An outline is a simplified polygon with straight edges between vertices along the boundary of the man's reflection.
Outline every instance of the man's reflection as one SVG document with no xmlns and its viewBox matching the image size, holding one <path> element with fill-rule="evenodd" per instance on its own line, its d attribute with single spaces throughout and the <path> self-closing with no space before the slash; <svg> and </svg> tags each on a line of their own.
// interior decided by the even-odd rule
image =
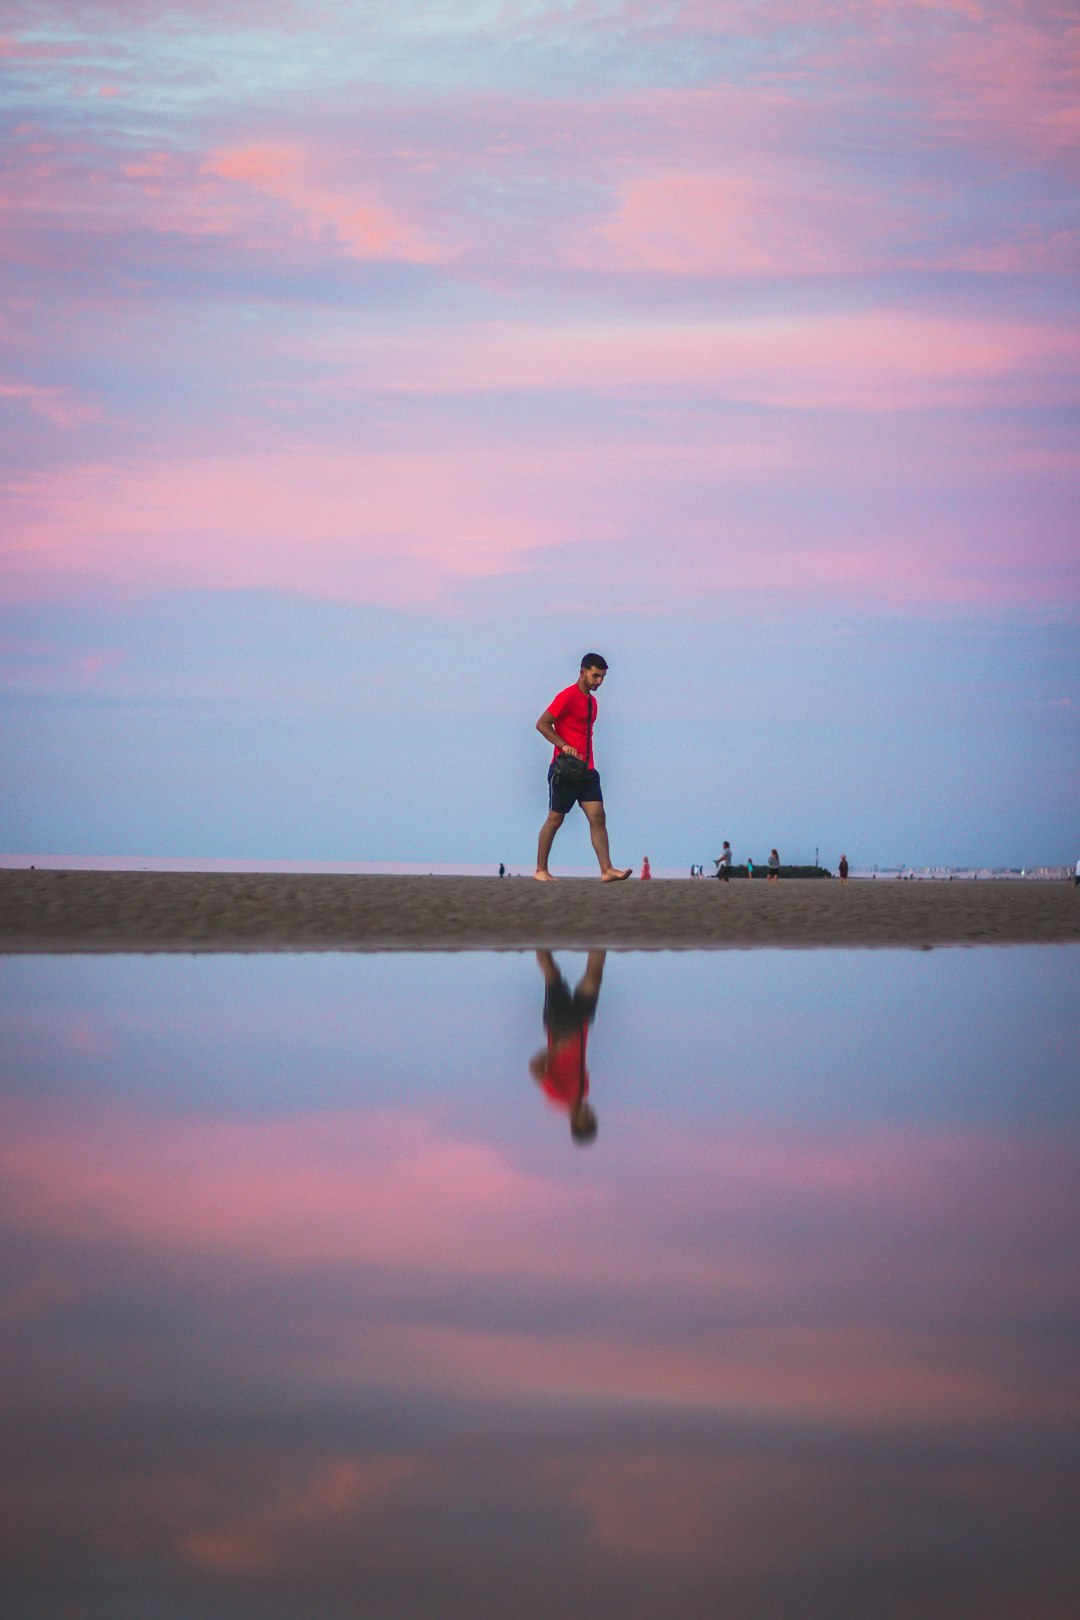
<svg viewBox="0 0 1080 1620">
<path fill-rule="evenodd" d="M 607 951 L 595 950 L 589 952 L 584 973 L 576 989 L 571 992 L 550 951 L 538 949 L 536 957 L 545 981 L 544 1022 L 548 1045 L 531 1060 L 530 1071 L 554 1104 L 569 1112 L 571 1135 L 574 1141 L 583 1145 L 596 1137 L 598 1127 L 595 1113 L 588 1102 L 589 1081 L 586 1054 L 589 1026 L 594 1018 Z"/>
</svg>

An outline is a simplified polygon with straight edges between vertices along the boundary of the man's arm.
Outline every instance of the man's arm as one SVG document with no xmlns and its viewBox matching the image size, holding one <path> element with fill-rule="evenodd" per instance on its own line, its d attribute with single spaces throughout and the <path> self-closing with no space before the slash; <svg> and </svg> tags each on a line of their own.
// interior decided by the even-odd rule
<svg viewBox="0 0 1080 1620">
<path fill-rule="evenodd" d="M 550 710 L 545 710 L 536 723 L 536 730 L 555 748 L 577 759 L 582 757 L 578 750 L 564 742 L 555 729 L 555 720 Z"/>
</svg>

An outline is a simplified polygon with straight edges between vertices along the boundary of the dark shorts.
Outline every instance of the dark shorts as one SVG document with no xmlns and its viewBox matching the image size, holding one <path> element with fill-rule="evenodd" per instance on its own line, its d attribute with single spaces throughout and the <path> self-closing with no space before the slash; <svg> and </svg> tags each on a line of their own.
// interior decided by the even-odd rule
<svg viewBox="0 0 1080 1620">
<path fill-rule="evenodd" d="M 560 1043 L 578 1034 L 594 1020 L 597 1002 L 597 997 L 578 988 L 572 993 L 562 977 L 547 986 L 545 991 L 544 1018 L 545 1029 L 555 1042 Z"/>
<path fill-rule="evenodd" d="M 549 808 L 554 813 L 567 814 L 576 803 L 595 802 L 603 802 L 599 773 L 594 769 L 587 770 L 577 784 L 569 786 L 554 779 L 555 761 L 553 760 L 548 770 Z"/>
</svg>

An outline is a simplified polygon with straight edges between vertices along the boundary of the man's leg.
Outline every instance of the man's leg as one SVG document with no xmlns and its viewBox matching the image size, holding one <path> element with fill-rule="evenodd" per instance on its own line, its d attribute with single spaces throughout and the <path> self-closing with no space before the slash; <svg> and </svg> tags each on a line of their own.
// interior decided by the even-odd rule
<svg viewBox="0 0 1080 1620">
<path fill-rule="evenodd" d="M 551 811 L 541 828 L 538 844 L 537 864 L 534 879 L 541 881 L 556 881 L 548 870 L 548 860 L 555 835 L 565 819 L 563 813 Z"/>
<path fill-rule="evenodd" d="M 581 808 L 589 820 L 591 841 L 599 863 L 603 881 L 619 881 L 630 877 L 632 869 L 618 869 L 613 866 L 610 857 L 604 805 L 602 801 L 589 801 L 581 803 Z"/>
<path fill-rule="evenodd" d="M 589 952 L 585 971 L 577 988 L 577 993 L 588 997 L 595 1002 L 599 995 L 607 951 L 603 950 L 593 950 Z"/>
</svg>

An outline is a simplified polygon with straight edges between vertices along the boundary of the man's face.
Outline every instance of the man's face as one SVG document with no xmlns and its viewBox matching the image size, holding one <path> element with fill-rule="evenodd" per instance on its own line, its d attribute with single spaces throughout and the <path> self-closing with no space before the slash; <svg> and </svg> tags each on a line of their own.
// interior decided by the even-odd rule
<svg viewBox="0 0 1080 1620">
<path fill-rule="evenodd" d="M 583 669 L 582 674 L 586 684 L 586 689 L 591 692 L 597 691 L 604 681 L 607 671 L 592 667 Z"/>
</svg>

